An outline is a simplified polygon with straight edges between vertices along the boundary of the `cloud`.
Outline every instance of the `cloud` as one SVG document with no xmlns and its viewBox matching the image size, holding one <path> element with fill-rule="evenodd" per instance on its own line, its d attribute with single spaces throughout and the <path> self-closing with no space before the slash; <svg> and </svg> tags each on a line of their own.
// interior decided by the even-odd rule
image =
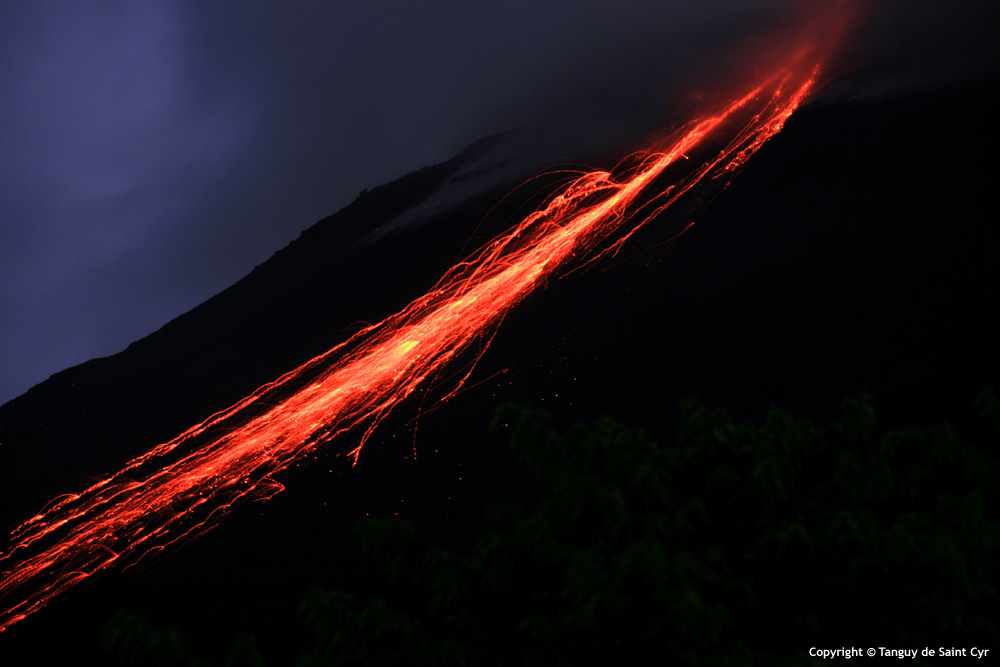
<svg viewBox="0 0 1000 667">
<path fill-rule="evenodd" d="M 145 295 L 155 319 L 143 313 L 144 302 L 130 303 L 120 293 L 150 282 L 147 267 L 157 239 L 186 213 L 201 191 L 212 189 L 226 174 L 222 171 L 243 149 L 254 122 L 254 111 L 242 91 L 191 88 L 184 20 L 167 4 L 98 6 L 74 3 L 67 5 L 34 5 L 3 9 L 3 67 L 0 71 L 4 123 L 0 129 L 0 169 L 5 183 L 0 199 L 0 309 L 4 314 L 2 387 L 1 400 L 71 363 L 114 352 L 162 323 L 165 314 L 156 305 L 163 296 L 152 291 Z M 110 332 L 112 322 L 123 326 Z"/>
<path fill-rule="evenodd" d="M 574 135 L 622 143 L 647 127 L 671 122 L 679 91 L 688 92 L 717 52 L 781 14 L 789 1 L 722 0 L 694 3 L 631 0 L 618 3 L 560 0 L 490 3 L 376 1 L 365 3 L 100 3 L 5 3 L 0 8 L 0 220 L 0 309 L 4 319 L 0 341 L 0 402 L 67 365 L 113 353 L 229 285 L 317 220 L 346 204 L 361 190 L 446 158 L 481 136 L 531 123 L 563 125 L 566 161 L 573 158 Z M 943 61 L 949 77 L 980 62 L 992 51 L 990 3 L 967 0 L 886 0 L 850 46 L 852 85 L 874 90 L 901 76 L 913 87 Z"/>
</svg>

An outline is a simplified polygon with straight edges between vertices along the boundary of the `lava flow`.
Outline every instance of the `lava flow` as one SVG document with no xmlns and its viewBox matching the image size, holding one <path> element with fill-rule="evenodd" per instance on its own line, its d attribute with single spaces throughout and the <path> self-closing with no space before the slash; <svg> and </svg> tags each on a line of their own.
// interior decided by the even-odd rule
<svg viewBox="0 0 1000 667">
<path fill-rule="evenodd" d="M 698 184 L 713 180 L 724 187 L 727 177 L 779 130 L 814 87 L 824 51 L 810 44 L 764 77 L 751 89 L 711 114 L 694 120 L 675 133 L 661 149 L 631 156 L 616 170 L 583 173 L 522 222 L 449 271 L 428 293 L 396 314 L 358 334 L 172 440 L 127 463 L 122 470 L 79 493 L 63 497 L 13 530 L 7 549 L 0 559 L 0 631 L 5 630 L 89 576 L 113 567 L 126 567 L 208 529 L 237 501 L 266 499 L 281 490 L 277 474 L 348 430 L 357 433 L 357 445 L 350 453 L 354 460 L 378 423 L 404 399 L 434 383 L 455 361 L 479 358 L 505 314 L 557 272 L 616 251 L 632 234 Z M 697 167 L 675 175 L 672 168 L 694 155 L 702 155 Z M 467 374 L 450 387 L 452 393 L 460 387 Z"/>
</svg>

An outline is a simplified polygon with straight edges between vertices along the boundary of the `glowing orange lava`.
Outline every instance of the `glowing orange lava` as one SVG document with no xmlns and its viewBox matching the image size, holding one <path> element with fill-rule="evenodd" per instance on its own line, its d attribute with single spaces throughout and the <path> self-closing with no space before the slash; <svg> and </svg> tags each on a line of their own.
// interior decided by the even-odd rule
<svg viewBox="0 0 1000 667">
<path fill-rule="evenodd" d="M 182 540 L 204 532 L 237 501 L 266 499 L 281 490 L 277 474 L 342 433 L 355 430 L 358 445 L 349 453 L 354 459 L 381 420 L 404 399 L 432 383 L 462 355 L 482 355 L 503 316 L 556 272 L 616 251 L 631 235 L 699 183 L 726 178 L 777 132 L 814 87 L 824 50 L 803 46 L 794 57 L 715 113 L 697 119 L 675 133 L 662 150 L 632 156 L 618 170 L 583 173 L 520 224 L 450 270 L 428 293 L 399 312 L 262 388 L 235 405 L 126 464 L 123 470 L 79 493 L 63 497 L 13 530 L 7 550 L 0 558 L 0 631 L 8 628 L 82 580 L 108 568 L 132 565 Z M 662 184 L 665 171 L 685 157 L 708 155 L 694 168 Z M 451 383 L 455 392 L 465 377 Z"/>
</svg>

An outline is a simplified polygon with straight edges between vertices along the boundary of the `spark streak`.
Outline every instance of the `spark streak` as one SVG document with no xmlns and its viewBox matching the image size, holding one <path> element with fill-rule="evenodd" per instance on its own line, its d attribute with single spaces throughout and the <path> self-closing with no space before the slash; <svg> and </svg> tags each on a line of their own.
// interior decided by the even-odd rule
<svg viewBox="0 0 1000 667">
<path fill-rule="evenodd" d="M 701 182 L 725 180 L 781 128 L 814 87 L 824 51 L 815 47 L 801 50 L 746 93 L 676 132 L 663 149 L 629 156 L 616 170 L 584 172 L 511 230 L 450 270 L 431 290 L 398 313 L 366 329 L 171 440 L 128 462 L 122 470 L 77 494 L 63 496 L 13 530 L 6 553 L 0 555 L 0 631 L 5 630 L 88 577 L 113 567 L 127 567 L 209 529 L 237 501 L 267 499 L 281 490 L 278 474 L 341 434 L 357 432 L 357 446 L 348 453 L 355 460 L 376 427 L 401 401 L 429 386 L 459 359 L 480 358 L 506 313 L 561 270 L 614 253 L 641 228 Z M 708 154 L 696 168 L 676 177 L 667 171 L 683 158 Z M 449 396 L 461 387 L 468 374 L 452 383 Z M 663 186 L 665 173 L 673 182 Z M 468 352 L 479 341 L 478 352 Z"/>
</svg>

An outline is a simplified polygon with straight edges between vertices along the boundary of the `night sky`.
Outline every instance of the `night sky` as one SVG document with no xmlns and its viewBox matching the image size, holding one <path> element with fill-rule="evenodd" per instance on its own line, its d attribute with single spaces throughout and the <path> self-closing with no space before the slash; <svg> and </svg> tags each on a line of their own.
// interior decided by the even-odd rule
<svg viewBox="0 0 1000 667">
<path fill-rule="evenodd" d="M 619 3 L 542 0 L 495 3 L 390 1 L 358 3 L 312 3 L 292 9 L 271 2 L 2 3 L 0 12 L 0 404 L 56 372 L 97 356 L 111 355 L 230 285 L 317 220 L 348 204 L 360 191 L 450 156 L 484 134 L 535 123 L 627 118 L 661 108 L 678 97 L 712 55 L 774 17 L 787 1 L 717 0 L 698 3 L 627 0 Z M 995 74 L 994 3 L 965 0 L 879 1 L 845 49 L 848 76 L 832 89 L 841 96 L 910 94 Z"/>
</svg>

